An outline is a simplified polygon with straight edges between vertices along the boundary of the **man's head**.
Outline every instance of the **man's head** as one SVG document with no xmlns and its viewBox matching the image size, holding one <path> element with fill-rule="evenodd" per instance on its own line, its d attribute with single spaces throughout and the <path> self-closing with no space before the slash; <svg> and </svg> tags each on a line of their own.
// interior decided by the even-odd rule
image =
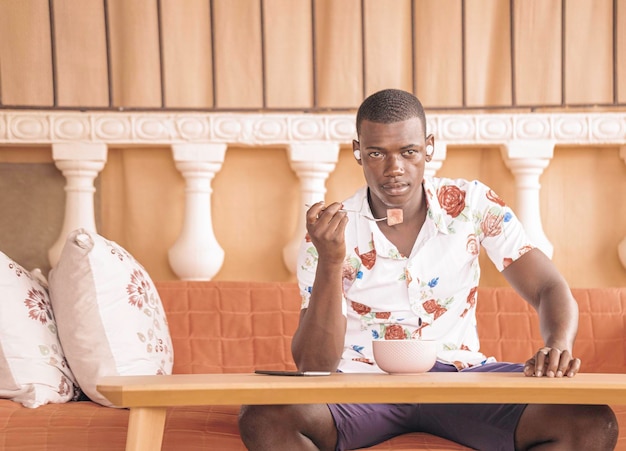
<svg viewBox="0 0 626 451">
<path fill-rule="evenodd" d="M 402 90 L 394 89 L 386 89 L 375 93 L 366 98 L 361 105 L 358 110 L 356 118 L 356 126 L 357 134 L 360 138 L 361 132 L 361 125 L 363 120 L 373 122 L 386 124 L 403 121 L 416 117 L 420 119 L 424 133 L 426 134 L 426 121 L 423 106 L 417 97 L 410 93 Z"/>
</svg>

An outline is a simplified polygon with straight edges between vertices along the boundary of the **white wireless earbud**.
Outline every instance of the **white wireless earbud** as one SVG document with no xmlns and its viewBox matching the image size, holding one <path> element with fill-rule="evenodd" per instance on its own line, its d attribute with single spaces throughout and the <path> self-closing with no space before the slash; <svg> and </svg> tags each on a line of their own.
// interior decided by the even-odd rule
<svg viewBox="0 0 626 451">
<path fill-rule="evenodd" d="M 434 151 L 434 147 L 431 145 L 427 145 L 426 150 L 427 155 L 432 155 Z"/>
<path fill-rule="evenodd" d="M 361 154 L 360 150 L 356 149 L 358 150 L 354 150 L 353 155 L 354 153 L 354 157 L 358 160 L 362 159 L 361 158 Z"/>
</svg>

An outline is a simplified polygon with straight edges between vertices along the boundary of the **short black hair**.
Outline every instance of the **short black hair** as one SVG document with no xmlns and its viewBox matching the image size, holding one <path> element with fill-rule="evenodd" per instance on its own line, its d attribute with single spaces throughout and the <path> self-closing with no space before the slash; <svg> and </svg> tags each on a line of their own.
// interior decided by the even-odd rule
<svg viewBox="0 0 626 451">
<path fill-rule="evenodd" d="M 362 121 L 367 120 L 373 122 L 386 124 L 408 120 L 417 116 L 421 121 L 424 133 L 426 134 L 426 121 L 424 109 L 420 101 L 416 96 L 409 92 L 397 89 L 385 89 L 372 94 L 364 100 L 358 110 L 356 118 L 356 125 L 357 135 L 360 135 Z"/>
</svg>

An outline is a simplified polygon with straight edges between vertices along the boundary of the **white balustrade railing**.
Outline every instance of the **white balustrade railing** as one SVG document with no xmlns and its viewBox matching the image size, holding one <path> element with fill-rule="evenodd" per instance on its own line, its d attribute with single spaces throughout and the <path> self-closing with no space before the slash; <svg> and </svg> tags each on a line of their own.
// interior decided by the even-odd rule
<svg viewBox="0 0 626 451">
<path fill-rule="evenodd" d="M 169 252 L 170 265 L 176 274 L 183 280 L 209 280 L 221 269 L 225 254 L 214 236 L 211 215 L 211 181 L 222 165 L 228 146 L 285 146 L 292 169 L 301 181 L 301 214 L 295 233 L 283 250 L 285 265 L 294 272 L 297 247 L 304 231 L 304 204 L 324 199 L 326 180 L 335 167 L 340 146 L 349 145 L 355 137 L 354 115 L 342 114 L 180 113 L 138 112 L 87 112 L 7 110 L 0 112 L 0 145 L 48 144 L 52 146 L 53 159 L 67 180 L 65 221 L 58 240 L 49 251 L 50 262 L 54 267 L 67 232 L 79 227 L 95 229 L 93 198 L 94 190 L 93 181 L 106 162 L 107 145 L 171 145 L 174 162 L 186 181 L 185 219 L 180 236 Z M 539 207 L 540 187 L 539 178 L 550 162 L 555 145 L 626 145 L 626 112 L 609 113 L 430 114 L 428 120 L 428 131 L 436 136 L 434 159 L 426 165 L 426 175 L 434 175 L 442 166 L 448 145 L 493 146 L 503 148 L 503 159 L 515 178 L 517 193 L 516 211 L 532 238 L 548 255 L 552 255 L 552 245 L 543 230 Z M 626 268 L 626 238 L 617 246 L 621 262 Z M 620 156 L 626 161 L 626 147 L 621 147 Z"/>
</svg>

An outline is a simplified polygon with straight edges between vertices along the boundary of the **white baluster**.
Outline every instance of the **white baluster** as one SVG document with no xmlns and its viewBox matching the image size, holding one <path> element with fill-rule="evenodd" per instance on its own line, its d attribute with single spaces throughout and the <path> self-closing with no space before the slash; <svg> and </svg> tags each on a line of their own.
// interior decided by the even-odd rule
<svg viewBox="0 0 626 451">
<path fill-rule="evenodd" d="M 618 248 L 618 252 L 619 258 L 623 266 L 626 268 L 626 237 L 619 243 Z M 620 148 L 620 152 L 619 154 L 622 159 L 626 162 L 626 146 L 621 146 Z"/>
<path fill-rule="evenodd" d="M 53 268 L 57 263 L 69 233 L 79 228 L 84 228 L 96 232 L 94 201 L 95 186 L 94 181 L 98 174 L 104 167 L 107 157 L 107 145 L 103 143 L 58 143 L 52 145 L 52 154 L 55 164 L 59 168 L 66 179 L 65 189 L 66 197 L 64 220 L 60 236 L 49 250 L 48 254 L 49 262 Z"/>
<path fill-rule="evenodd" d="M 435 177 L 436 173 L 442 166 L 447 154 L 447 144 L 446 142 L 435 140 L 434 151 L 432 158 L 430 162 L 426 163 L 425 168 L 425 176 L 430 177 Z"/>
<path fill-rule="evenodd" d="M 288 151 L 291 166 L 300 180 L 300 208 L 296 231 L 293 237 L 283 250 L 283 259 L 289 271 L 295 274 L 298 250 L 306 231 L 306 220 L 305 215 L 307 208 L 304 204 L 312 204 L 323 200 L 326 192 L 325 182 L 330 174 L 335 168 L 339 152 L 339 144 L 330 142 L 303 142 L 289 144 Z"/>
<path fill-rule="evenodd" d="M 510 142 L 503 147 L 503 155 L 505 163 L 515 177 L 517 192 L 517 205 L 515 211 L 533 243 L 545 253 L 548 257 L 552 258 L 554 248 L 546 236 L 542 226 L 540 210 L 540 184 L 539 179 L 544 170 L 548 165 L 553 155 L 555 143 L 549 140 L 537 140 L 525 141 L 519 140 Z"/>
<path fill-rule="evenodd" d="M 224 252 L 215 237 L 212 224 L 211 209 L 211 182 L 217 172 L 221 169 L 224 160 L 227 144 L 173 144 L 172 149 L 176 167 L 182 174 L 186 181 L 186 196 L 184 221 L 182 231 L 176 242 L 170 249 L 168 254 L 170 266 L 176 275 L 182 280 L 209 280 L 217 274 L 221 268 L 224 260 Z"/>
</svg>

